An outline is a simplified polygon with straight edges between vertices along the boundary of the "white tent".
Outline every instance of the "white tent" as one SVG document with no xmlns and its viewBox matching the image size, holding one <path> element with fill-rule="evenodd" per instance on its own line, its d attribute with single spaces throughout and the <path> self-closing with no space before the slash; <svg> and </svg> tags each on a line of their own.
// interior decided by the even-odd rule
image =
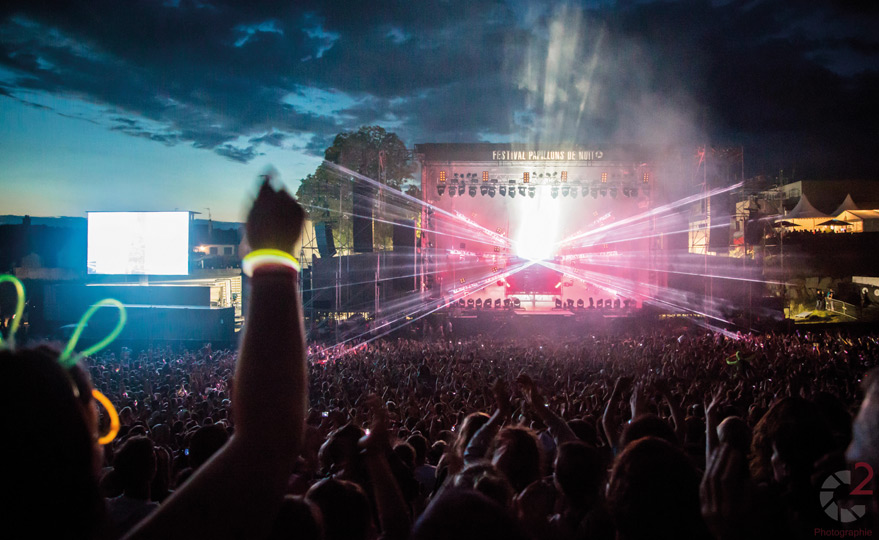
<svg viewBox="0 0 879 540">
<path fill-rule="evenodd" d="M 879 211 L 873 210 L 848 210 L 843 212 L 835 218 L 852 224 L 851 228 L 851 232 L 874 232 L 879 231 Z"/>
<path fill-rule="evenodd" d="M 831 215 L 836 216 L 840 220 L 839 216 L 842 212 L 849 211 L 859 210 L 859 208 L 854 202 L 849 193 L 840 205 Z"/>
<path fill-rule="evenodd" d="M 805 194 L 802 194 L 796 206 L 784 216 L 777 219 L 776 221 L 786 221 L 795 223 L 800 227 L 796 230 L 813 230 L 817 228 L 818 224 L 823 222 L 831 217 L 821 212 L 812 206 Z"/>
</svg>

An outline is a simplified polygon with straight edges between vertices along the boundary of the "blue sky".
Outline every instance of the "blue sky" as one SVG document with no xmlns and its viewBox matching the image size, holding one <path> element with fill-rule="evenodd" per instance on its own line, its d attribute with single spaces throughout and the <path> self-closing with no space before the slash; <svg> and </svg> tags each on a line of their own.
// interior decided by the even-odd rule
<svg viewBox="0 0 879 540">
<path fill-rule="evenodd" d="M 611 144 L 618 143 L 743 145 L 748 175 L 796 170 L 798 178 L 875 178 L 879 158 L 875 149 L 879 83 L 879 43 L 874 30 L 879 7 L 827 1 L 802 3 L 778 0 L 598 1 L 556 3 L 488 0 L 417 2 L 170 0 L 102 0 L 55 2 L 5 1 L 0 14 L 0 214 L 83 215 L 86 210 L 211 210 L 217 220 L 239 220 L 256 176 L 272 165 L 291 188 L 315 168 L 336 133 L 376 124 L 397 132 L 408 146 L 421 142 L 525 142 L 535 144 Z"/>
</svg>

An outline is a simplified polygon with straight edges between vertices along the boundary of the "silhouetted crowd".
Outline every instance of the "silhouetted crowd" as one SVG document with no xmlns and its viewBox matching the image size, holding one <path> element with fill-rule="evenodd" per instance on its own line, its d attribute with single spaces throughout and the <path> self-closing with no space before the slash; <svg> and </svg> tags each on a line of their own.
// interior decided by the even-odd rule
<svg viewBox="0 0 879 540">
<path fill-rule="evenodd" d="M 726 447 L 728 466 L 737 468 L 749 493 L 740 510 L 751 512 L 749 536 L 812 536 L 816 527 L 844 527 L 822 509 L 821 484 L 835 471 L 846 469 L 843 453 L 852 439 L 852 422 L 866 372 L 879 362 L 879 344 L 875 335 L 848 337 L 838 334 L 799 332 L 795 334 L 727 337 L 713 333 L 674 335 L 660 333 L 630 337 L 585 336 L 562 344 L 534 339 L 444 341 L 380 340 L 353 348 L 315 351 L 308 367 L 309 406 L 305 442 L 288 485 L 284 510 L 276 524 L 278 537 L 300 538 L 304 519 L 315 538 L 372 538 L 382 531 L 374 485 L 358 445 L 379 416 L 385 417 L 387 462 L 409 520 L 472 521 L 489 506 L 517 535 L 531 538 L 640 538 L 666 532 L 685 538 L 717 536 L 729 523 L 705 492 L 700 500 L 700 481 L 710 482 L 712 455 Z M 101 483 L 113 520 L 124 530 L 156 507 L 234 433 L 234 407 L 230 399 L 236 352 L 207 348 L 177 354 L 167 350 L 103 355 L 86 363 L 94 385 L 118 405 L 123 427 L 115 448 L 107 450 Z M 431 502 L 452 489 L 461 500 L 453 515 L 432 513 Z"/>
</svg>

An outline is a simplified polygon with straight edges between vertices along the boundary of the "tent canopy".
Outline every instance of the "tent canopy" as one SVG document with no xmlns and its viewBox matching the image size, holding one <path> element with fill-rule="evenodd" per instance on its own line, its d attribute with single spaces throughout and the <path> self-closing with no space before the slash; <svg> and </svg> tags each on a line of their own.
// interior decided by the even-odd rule
<svg viewBox="0 0 879 540">
<path fill-rule="evenodd" d="M 806 195 L 802 194 L 797 204 L 783 219 L 798 219 L 821 218 L 826 218 L 831 217 L 816 209 L 809 201 Z"/>
<path fill-rule="evenodd" d="M 858 206 L 854 202 L 850 194 L 847 194 L 844 200 L 836 210 L 831 214 L 835 216 L 839 216 L 842 212 L 847 211 L 859 210 Z"/>
</svg>

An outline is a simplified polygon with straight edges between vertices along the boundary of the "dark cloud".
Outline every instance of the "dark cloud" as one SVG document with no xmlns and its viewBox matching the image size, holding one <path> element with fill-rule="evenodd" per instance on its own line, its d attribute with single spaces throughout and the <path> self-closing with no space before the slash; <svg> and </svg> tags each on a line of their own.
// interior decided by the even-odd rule
<svg viewBox="0 0 879 540">
<path fill-rule="evenodd" d="M 294 2 L 211 0 L 160 3 L 150 0 L 31 1 L 7 2 L 0 9 L 0 65 L 15 76 L 0 87 L 0 95 L 23 99 L 26 92 L 60 94 L 107 106 L 109 129 L 167 144 L 191 144 L 241 162 L 257 157 L 261 145 L 282 147 L 286 140 L 309 141 L 294 149 L 320 156 L 337 132 L 376 122 L 398 132 L 408 144 L 426 141 L 518 140 L 539 143 L 639 142 L 743 144 L 750 174 L 795 166 L 807 175 L 871 175 L 878 159 L 874 151 L 879 40 L 874 31 L 879 9 L 854 3 L 771 0 L 609 2 L 551 5 L 526 1 L 469 0 L 352 3 L 339 0 Z M 340 97 L 336 108 L 303 100 L 301 88 L 316 88 Z"/>
<path fill-rule="evenodd" d="M 254 158 L 262 154 L 258 152 L 254 146 L 249 146 L 245 148 L 236 147 L 230 144 L 224 144 L 215 148 L 214 147 L 214 152 L 231 160 L 242 163 L 246 163 L 250 161 Z"/>
</svg>

